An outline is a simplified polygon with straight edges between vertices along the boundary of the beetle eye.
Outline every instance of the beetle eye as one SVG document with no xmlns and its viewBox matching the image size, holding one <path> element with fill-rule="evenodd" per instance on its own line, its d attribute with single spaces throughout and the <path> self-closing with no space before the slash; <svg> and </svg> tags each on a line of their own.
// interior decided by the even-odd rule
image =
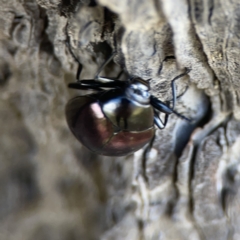
<svg viewBox="0 0 240 240">
<path fill-rule="evenodd" d="M 134 93 L 140 95 L 141 94 L 141 90 L 137 89 L 134 89 Z"/>
<path fill-rule="evenodd" d="M 136 86 L 132 84 L 131 86 L 130 84 L 130 88 L 134 90 L 138 89 L 137 88 L 137 86 Z"/>
<path fill-rule="evenodd" d="M 143 97 L 149 98 L 150 97 L 150 93 L 147 91 L 143 91 L 142 94 Z"/>
</svg>

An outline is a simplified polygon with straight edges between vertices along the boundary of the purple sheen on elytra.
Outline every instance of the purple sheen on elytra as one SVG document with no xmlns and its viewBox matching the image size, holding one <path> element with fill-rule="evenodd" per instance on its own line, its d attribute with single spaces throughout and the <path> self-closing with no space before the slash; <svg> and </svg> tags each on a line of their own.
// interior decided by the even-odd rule
<svg viewBox="0 0 240 240">
<path fill-rule="evenodd" d="M 98 102 L 93 99 L 85 96 L 72 99 L 66 106 L 66 111 L 67 121 L 70 128 L 75 137 L 86 147 L 90 150 L 99 154 L 109 156 L 122 156 L 136 151 L 143 147 L 154 135 L 154 128 L 152 127 L 144 131 L 140 132 L 120 131 L 114 134 L 114 126 L 110 120 L 104 116 L 101 107 Z"/>
<path fill-rule="evenodd" d="M 120 156 L 124 156 L 127 154 L 132 153 L 138 150 L 148 143 L 150 139 L 152 139 L 154 135 L 154 128 L 151 128 L 147 130 L 142 132 L 135 132 L 121 131 L 114 135 L 108 143 L 104 147 L 101 152 L 102 155 Z"/>
<path fill-rule="evenodd" d="M 81 143 L 92 151 L 99 151 L 104 145 L 110 139 L 113 134 L 113 127 L 111 122 L 107 119 L 105 117 L 102 113 L 101 108 L 98 103 L 94 102 L 96 103 L 91 103 L 90 105 L 86 105 L 80 110 L 79 111 L 77 116 L 75 122 L 74 126 L 70 126 L 70 128 L 75 136 Z"/>
</svg>

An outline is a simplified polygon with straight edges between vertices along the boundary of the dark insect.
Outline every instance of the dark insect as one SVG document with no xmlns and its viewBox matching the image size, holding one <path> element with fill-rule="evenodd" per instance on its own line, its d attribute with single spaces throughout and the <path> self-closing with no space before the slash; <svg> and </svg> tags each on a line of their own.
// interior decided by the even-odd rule
<svg viewBox="0 0 240 240">
<path fill-rule="evenodd" d="M 76 138 L 86 147 L 90 150 L 100 155 L 113 156 L 123 156 L 137 151 L 150 141 L 154 136 L 155 132 L 154 123 L 159 129 L 163 129 L 167 123 L 169 114 L 174 113 L 179 117 L 188 121 L 190 120 L 174 110 L 176 99 L 175 80 L 187 74 L 187 72 L 180 75 L 173 79 L 171 83 L 173 99 L 171 108 L 167 102 L 166 104 L 149 93 L 150 88 L 148 82 L 138 77 L 132 77 L 125 81 L 121 81 L 117 79 L 101 77 L 99 75 L 102 70 L 113 58 L 114 54 L 101 66 L 94 79 L 86 80 L 80 80 L 80 75 L 82 67 L 80 63 L 77 75 L 77 82 L 68 84 L 70 88 L 85 90 L 90 89 L 98 91 L 88 95 L 75 97 L 69 101 L 66 107 L 66 117 L 69 127 Z M 163 122 L 159 116 L 159 112 L 165 113 L 165 118 Z"/>
</svg>

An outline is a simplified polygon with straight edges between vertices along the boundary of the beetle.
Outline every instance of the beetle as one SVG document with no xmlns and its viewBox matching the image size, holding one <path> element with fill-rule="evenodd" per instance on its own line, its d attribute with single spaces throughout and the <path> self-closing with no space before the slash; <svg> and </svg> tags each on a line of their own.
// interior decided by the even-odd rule
<svg viewBox="0 0 240 240">
<path fill-rule="evenodd" d="M 99 155 L 112 156 L 125 156 L 138 150 L 148 143 L 155 135 L 155 124 L 159 129 L 163 129 L 167 123 L 169 114 L 175 114 L 179 117 L 188 121 L 190 120 L 174 110 L 176 99 L 176 92 L 175 81 L 179 78 L 188 73 L 188 71 L 174 78 L 171 82 L 172 92 L 173 98 L 171 107 L 154 96 L 150 94 L 150 87 L 148 81 L 142 79 L 138 77 L 132 77 L 124 81 L 112 78 L 100 77 L 99 75 L 102 70 L 113 58 L 115 54 L 114 52 L 109 59 L 100 67 L 94 79 L 84 80 L 80 80 L 80 74 L 83 66 L 79 63 L 79 67 L 77 73 L 77 81 L 68 85 L 71 88 L 85 90 L 91 89 L 96 91 L 96 93 L 76 97 L 72 99 L 67 103 L 65 112 L 68 125 L 73 134 L 85 147 Z M 159 112 L 166 114 L 163 122 L 159 116 Z"/>
</svg>

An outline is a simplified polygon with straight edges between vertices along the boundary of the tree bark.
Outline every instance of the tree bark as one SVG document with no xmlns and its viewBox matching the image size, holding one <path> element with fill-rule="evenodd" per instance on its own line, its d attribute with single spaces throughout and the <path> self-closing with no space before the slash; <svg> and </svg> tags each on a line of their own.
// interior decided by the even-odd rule
<svg viewBox="0 0 240 240">
<path fill-rule="evenodd" d="M 0 0 L 1 47 L 0 52 L 0 159 L 1 166 L 0 205 L 0 240 L 39 240 L 48 239 L 69 240 L 121 239 L 138 240 L 221 240 L 240 239 L 239 197 L 240 175 L 240 94 L 239 90 L 240 38 L 240 5 L 238 1 L 204 0 L 152 1 L 83 0 L 79 1 L 49 0 L 7 1 Z M 64 112 L 67 101 L 73 96 L 86 94 L 86 91 L 68 90 L 67 83 L 74 82 L 79 62 L 83 65 L 82 79 L 92 79 L 100 66 L 110 55 L 113 50 L 117 52 L 115 58 L 103 71 L 101 75 L 114 78 L 124 69 L 125 73 L 121 80 L 127 79 L 128 75 L 150 80 L 151 93 L 163 101 L 171 101 L 171 80 L 188 69 L 190 73 L 176 81 L 178 97 L 176 111 L 193 120 L 191 124 L 171 114 L 166 130 L 156 130 L 155 140 L 150 150 L 146 147 L 129 156 L 116 158 L 95 155 L 82 146 L 72 135 L 66 124 Z"/>
</svg>

